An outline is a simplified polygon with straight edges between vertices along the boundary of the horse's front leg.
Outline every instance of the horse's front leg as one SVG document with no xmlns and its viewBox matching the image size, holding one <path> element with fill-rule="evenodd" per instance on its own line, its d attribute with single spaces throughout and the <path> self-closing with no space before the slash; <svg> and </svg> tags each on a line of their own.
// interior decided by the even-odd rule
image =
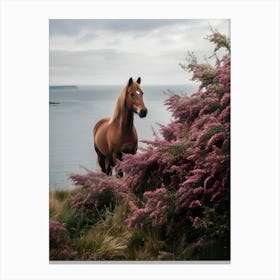
<svg viewBox="0 0 280 280">
<path fill-rule="evenodd" d="M 105 161 L 106 173 L 108 176 L 111 176 L 112 174 L 113 161 L 112 157 L 106 157 Z"/>
<path fill-rule="evenodd" d="M 113 153 L 113 163 L 115 167 L 115 165 L 117 160 L 122 160 L 122 153 L 120 152 L 116 153 Z M 123 173 L 122 170 L 118 170 L 116 176 L 119 177 L 123 177 Z"/>
</svg>

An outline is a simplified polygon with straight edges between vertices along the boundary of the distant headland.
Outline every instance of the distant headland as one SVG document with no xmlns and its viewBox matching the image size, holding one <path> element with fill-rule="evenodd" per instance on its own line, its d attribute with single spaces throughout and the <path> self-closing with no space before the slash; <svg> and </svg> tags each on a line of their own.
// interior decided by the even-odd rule
<svg viewBox="0 0 280 280">
<path fill-rule="evenodd" d="M 57 89 L 55 90 L 59 89 L 57 90 L 64 89 L 78 89 L 78 86 L 76 85 L 55 85 L 53 86 L 49 86 L 49 89 Z"/>
</svg>

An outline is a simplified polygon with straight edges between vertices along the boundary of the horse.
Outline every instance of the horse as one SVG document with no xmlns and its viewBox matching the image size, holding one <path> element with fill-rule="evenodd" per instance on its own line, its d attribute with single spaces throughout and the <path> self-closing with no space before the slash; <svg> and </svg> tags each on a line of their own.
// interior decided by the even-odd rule
<svg viewBox="0 0 280 280">
<path fill-rule="evenodd" d="M 140 86 L 141 80 L 140 76 L 135 83 L 131 77 L 128 82 L 122 90 L 115 105 L 113 114 L 111 118 L 106 118 L 102 119 L 96 123 L 93 133 L 94 135 L 94 148 L 97 154 L 97 159 L 102 171 L 108 175 L 112 175 L 112 170 L 116 163 L 116 159 L 121 160 L 123 152 L 124 153 L 136 154 L 138 146 L 138 138 L 136 129 L 133 123 L 134 119 L 134 113 L 138 114 L 141 119 L 147 116 L 147 109 L 143 101 L 143 91 Z M 120 176 L 122 176 L 121 172 Z"/>
</svg>

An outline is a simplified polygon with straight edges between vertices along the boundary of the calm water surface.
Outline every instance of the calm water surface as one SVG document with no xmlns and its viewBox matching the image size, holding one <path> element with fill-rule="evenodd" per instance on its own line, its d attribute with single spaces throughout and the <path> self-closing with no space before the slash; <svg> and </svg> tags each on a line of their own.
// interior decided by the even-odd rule
<svg viewBox="0 0 280 280">
<path fill-rule="evenodd" d="M 96 155 L 93 146 L 93 128 L 96 122 L 105 117 L 109 117 L 113 114 L 114 105 L 123 87 L 124 86 L 79 86 L 78 89 L 60 88 L 50 88 L 48 101 L 58 103 L 49 105 L 49 166 L 49 181 L 50 189 L 67 189 L 73 185 L 71 181 L 67 177 L 72 173 L 86 173 L 85 168 L 95 170 L 99 168 L 96 162 Z M 134 115 L 134 121 L 137 131 L 139 140 L 153 140 L 153 129 L 158 129 L 157 123 L 165 124 L 169 123 L 172 118 L 171 113 L 167 111 L 163 101 L 167 99 L 169 90 L 177 93 L 190 94 L 194 92 L 195 88 L 182 85 L 176 86 L 165 85 L 167 86 L 142 86 L 144 93 L 144 102 L 148 110 L 148 114 L 146 118 L 140 119 L 138 115 Z M 139 143 L 139 146 L 144 146 L 144 144 Z"/>
</svg>

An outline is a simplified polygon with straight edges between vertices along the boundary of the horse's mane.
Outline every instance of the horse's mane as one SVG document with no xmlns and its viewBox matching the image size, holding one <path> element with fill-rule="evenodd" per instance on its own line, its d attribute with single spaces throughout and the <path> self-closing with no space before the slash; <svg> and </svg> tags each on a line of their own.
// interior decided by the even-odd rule
<svg viewBox="0 0 280 280">
<path fill-rule="evenodd" d="M 119 116 L 120 113 L 125 105 L 126 95 L 127 90 L 128 86 L 129 85 L 126 85 L 121 92 L 115 105 L 113 115 L 110 120 L 109 122 L 111 123 L 116 120 Z"/>
</svg>

